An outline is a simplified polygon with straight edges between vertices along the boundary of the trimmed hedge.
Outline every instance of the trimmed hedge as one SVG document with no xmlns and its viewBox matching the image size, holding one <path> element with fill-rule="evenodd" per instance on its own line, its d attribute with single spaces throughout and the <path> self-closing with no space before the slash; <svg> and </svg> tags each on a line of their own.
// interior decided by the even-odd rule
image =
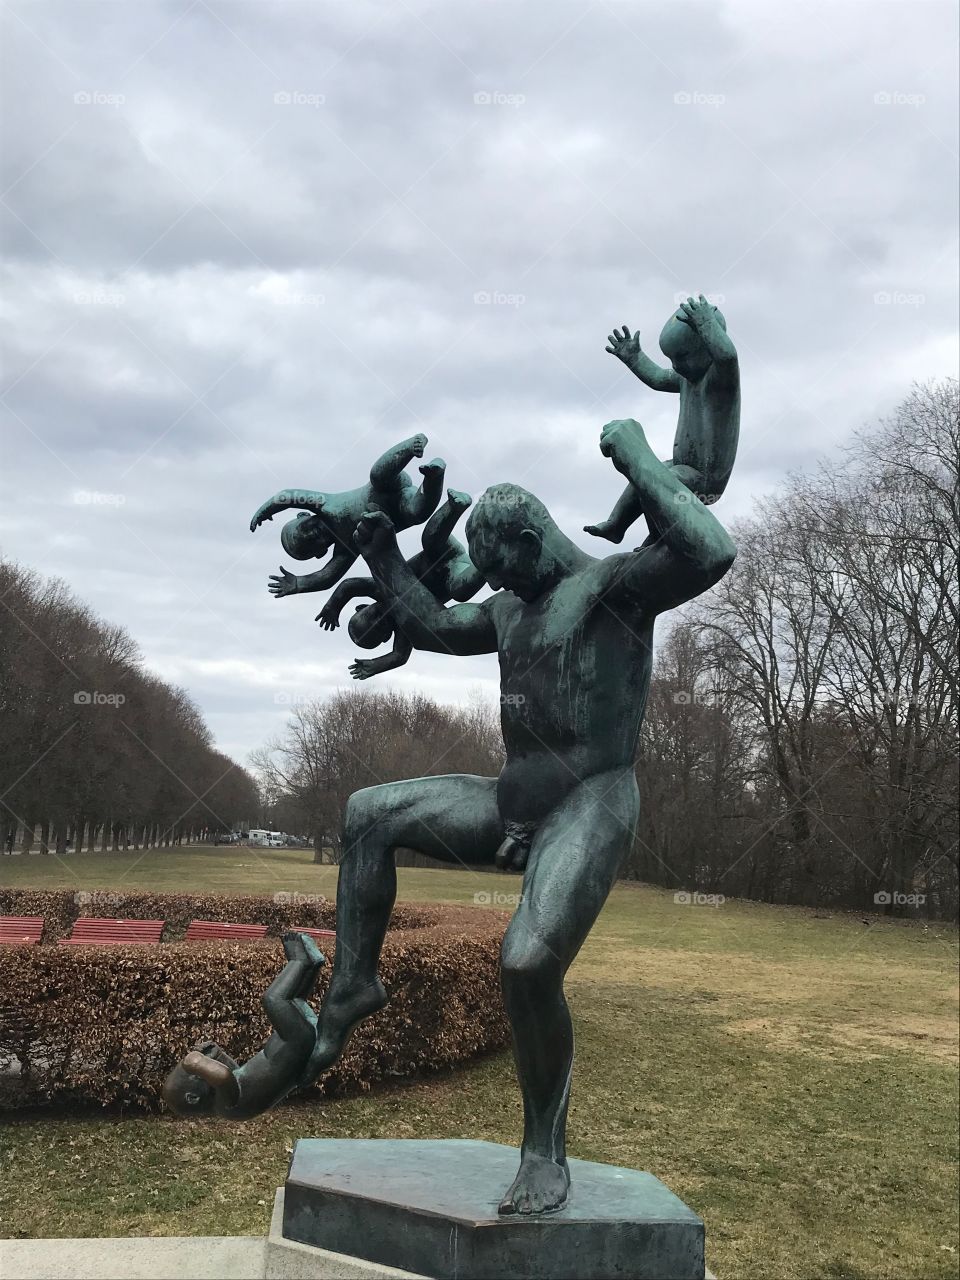
<svg viewBox="0 0 960 1280">
<path fill-rule="evenodd" d="M 76 914 L 112 914 L 129 918 L 165 918 L 180 937 L 193 917 L 267 923 L 275 935 L 294 924 L 333 927 L 333 903 L 281 904 L 265 898 L 131 893 L 112 911 L 97 896 L 81 911 L 72 892 L 0 892 L 0 914 L 43 914 L 47 922 L 43 945 L 0 947 L 0 1106 L 74 1102 L 158 1107 L 161 1083 L 169 1070 L 196 1042 L 210 1037 L 241 1061 L 258 1051 L 270 1031 L 259 1000 L 285 960 L 278 940 L 256 943 L 212 942 L 136 947 L 61 947 L 45 944 L 69 933 Z M 499 950 L 506 922 L 503 913 L 450 906 L 398 904 L 382 952 L 381 973 L 391 1004 L 358 1027 L 342 1060 L 306 1092 L 320 1094 L 367 1088 L 380 1080 L 448 1066 L 510 1043 L 499 985 Z M 330 964 L 321 973 L 316 1002 L 327 988 Z"/>
</svg>

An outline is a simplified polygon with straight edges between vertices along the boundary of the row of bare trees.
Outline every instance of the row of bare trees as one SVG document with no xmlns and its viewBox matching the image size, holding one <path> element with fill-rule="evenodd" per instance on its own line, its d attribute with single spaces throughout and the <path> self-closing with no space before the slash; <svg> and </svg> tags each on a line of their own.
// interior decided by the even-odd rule
<svg viewBox="0 0 960 1280">
<path fill-rule="evenodd" d="M 838 462 L 795 477 L 735 530 L 739 556 L 729 575 L 676 626 L 662 649 L 644 731 L 640 780 L 646 796 L 643 825 L 629 869 L 638 877 L 725 894 L 858 909 L 952 915 L 957 911 L 958 622 L 958 400 L 956 382 L 916 387 L 891 419 L 857 437 Z"/>
<path fill-rule="evenodd" d="M 272 825 L 285 830 L 310 831 L 317 861 L 340 859 L 340 824 L 348 796 L 366 786 L 413 777 L 463 772 L 490 776 L 499 773 L 503 757 L 502 740 L 495 711 L 477 700 L 468 708 L 443 706 L 422 695 L 395 691 L 381 692 L 363 685 L 294 708 L 283 735 L 253 756 Z"/>
<path fill-rule="evenodd" d="M 0 562 L 0 845 L 4 852 L 64 852 L 68 850 L 142 848 L 200 838 L 257 815 L 258 797 L 255 781 L 248 773 L 213 748 L 210 732 L 188 695 L 144 671 L 134 640 L 120 627 L 106 624 L 73 598 L 61 582 L 41 580 L 15 564 Z"/>
</svg>

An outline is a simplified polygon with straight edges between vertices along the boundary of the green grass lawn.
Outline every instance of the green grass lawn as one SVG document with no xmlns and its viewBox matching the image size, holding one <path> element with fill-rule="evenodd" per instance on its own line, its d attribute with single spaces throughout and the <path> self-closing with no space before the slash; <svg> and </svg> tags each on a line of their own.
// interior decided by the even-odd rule
<svg viewBox="0 0 960 1280">
<path fill-rule="evenodd" d="M 723 1280 L 955 1276 L 957 1272 L 957 932 L 951 928 L 730 901 L 717 908 L 677 905 L 669 892 L 645 886 L 618 885 L 567 980 L 578 1040 L 569 1133 L 571 1155 L 652 1170 L 706 1219 L 709 1263 Z M 246 1124 L 177 1121 L 169 1117 L 38 1114 L 15 1116 L 5 1126 L 5 1199 L 0 1235 L 27 1236 L 262 1233 L 294 1139 L 303 1136 L 475 1137 L 517 1143 L 522 1113 L 508 1053 L 447 1073 L 320 1105 L 291 1103 Z M 335 893 L 336 868 L 313 866 L 307 852 L 227 848 L 155 851 L 142 855 L 0 858 L 0 883 L 83 889 L 129 887 L 190 891 Z M 475 893 L 516 893 L 519 880 L 460 870 L 400 870 L 401 898 L 472 903 Z"/>
</svg>

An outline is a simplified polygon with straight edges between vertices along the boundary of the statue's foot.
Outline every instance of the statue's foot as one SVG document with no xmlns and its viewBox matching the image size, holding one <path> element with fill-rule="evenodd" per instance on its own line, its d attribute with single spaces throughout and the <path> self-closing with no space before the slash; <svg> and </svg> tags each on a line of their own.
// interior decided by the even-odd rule
<svg viewBox="0 0 960 1280">
<path fill-rule="evenodd" d="M 469 508 L 472 504 L 472 499 L 470 495 L 462 491 L 458 491 L 452 488 L 447 488 L 447 497 L 451 506 L 463 510 Z"/>
<path fill-rule="evenodd" d="M 340 1058 L 352 1032 L 361 1021 L 385 1006 L 389 998 L 381 982 L 377 979 L 369 985 L 340 994 L 329 990 L 323 1001 L 319 1014 L 316 1043 L 310 1059 L 311 1079 L 330 1067 Z"/>
<path fill-rule="evenodd" d="M 441 458 L 435 458 L 420 466 L 419 470 L 425 477 L 429 475 L 444 475 L 446 468 L 446 462 Z"/>
<path fill-rule="evenodd" d="M 624 531 L 620 530 L 611 520 L 606 520 L 598 523 L 584 526 L 584 531 L 594 536 L 603 538 L 613 543 L 618 544 L 623 540 L 624 535 Z"/>
<path fill-rule="evenodd" d="M 523 1155 L 517 1176 L 500 1203 L 498 1210 L 500 1215 L 545 1213 L 561 1209 L 566 1202 L 570 1180 L 568 1165 L 566 1161 L 559 1163 L 551 1159 L 528 1152 Z"/>
</svg>

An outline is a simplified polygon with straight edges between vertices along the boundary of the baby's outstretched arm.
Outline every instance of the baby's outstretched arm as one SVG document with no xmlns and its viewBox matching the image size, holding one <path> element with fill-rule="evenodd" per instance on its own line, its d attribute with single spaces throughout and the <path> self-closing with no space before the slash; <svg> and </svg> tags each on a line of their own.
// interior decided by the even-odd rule
<svg viewBox="0 0 960 1280">
<path fill-rule="evenodd" d="M 396 669 L 406 664 L 413 650 L 412 644 L 398 630 L 394 636 L 394 646 L 390 653 L 375 658 L 357 659 L 351 664 L 349 669 L 354 679 L 361 680 Z"/>
<path fill-rule="evenodd" d="M 331 557 L 321 569 L 311 574 L 305 575 L 292 574 L 281 566 L 279 575 L 271 575 L 268 582 L 268 589 L 277 599 L 290 595 L 326 590 L 335 585 L 356 561 L 358 553 L 349 551 L 343 544 L 337 546 Z"/>
<path fill-rule="evenodd" d="M 608 344 L 605 350 L 618 358 L 647 386 L 658 391 L 679 392 L 682 379 L 671 369 L 665 369 L 658 365 L 641 350 L 638 333 L 631 335 L 629 328 L 624 324 L 622 333 L 616 329 L 608 337 Z"/>
<path fill-rule="evenodd" d="M 446 502 L 436 510 L 422 530 L 421 543 L 424 551 L 430 554 L 440 556 L 447 548 L 448 540 L 464 512 L 471 506 L 472 500 L 468 494 L 448 488 Z"/>
<path fill-rule="evenodd" d="M 353 599 L 363 597 L 377 599 L 377 588 L 373 578 L 368 576 L 350 578 L 340 582 L 321 611 L 315 618 L 324 630 L 332 631 L 338 627 L 341 613 L 346 604 Z"/>
<path fill-rule="evenodd" d="M 676 318 L 690 327 L 697 333 L 713 362 L 715 369 L 721 374 L 735 379 L 739 378 L 738 353 L 726 330 L 717 318 L 717 310 L 701 293 L 697 301 L 691 297 L 679 305 Z"/>
<path fill-rule="evenodd" d="M 262 523 L 272 520 L 273 516 L 288 509 L 297 509 L 308 510 L 316 514 L 322 511 L 328 495 L 317 491 L 287 489 L 279 492 L 259 506 L 250 523 L 250 531 L 255 531 Z"/>
</svg>

